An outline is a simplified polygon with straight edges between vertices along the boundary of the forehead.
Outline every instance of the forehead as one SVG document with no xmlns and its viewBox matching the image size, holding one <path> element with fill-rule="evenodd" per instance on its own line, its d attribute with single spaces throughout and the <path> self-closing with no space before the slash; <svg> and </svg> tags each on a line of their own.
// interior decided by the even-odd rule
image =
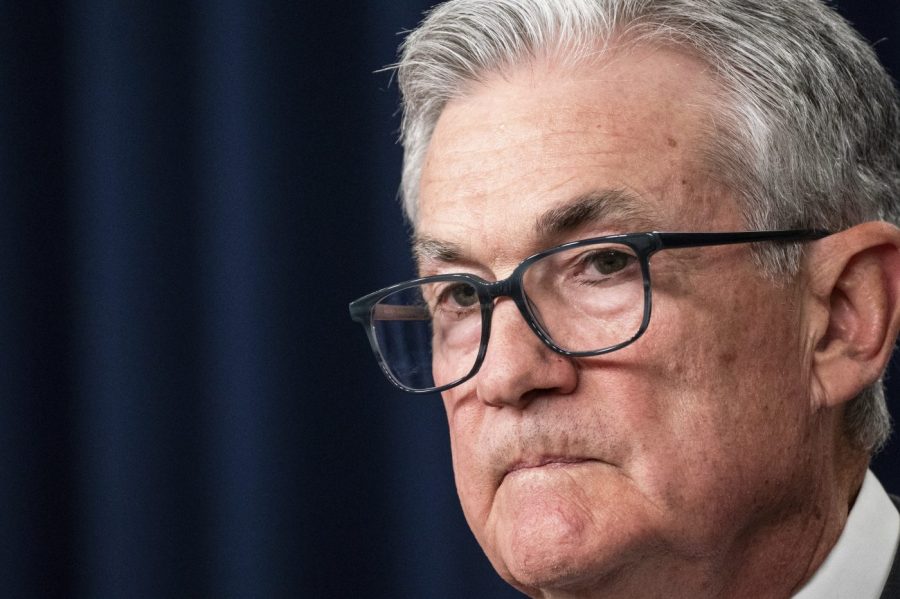
<svg viewBox="0 0 900 599">
<path fill-rule="evenodd" d="M 701 145 L 711 128 L 710 110 L 716 90 L 703 65 L 686 55 L 670 50 L 645 48 L 619 53 L 600 62 L 575 68 L 556 67 L 551 60 L 527 65 L 480 83 L 462 97 L 448 103 L 437 124 L 423 165 L 417 234 L 421 239 L 445 241 L 473 251 L 480 248 L 517 253 L 545 246 L 550 241 L 542 238 L 555 227 L 540 227 L 550 213 L 566 213 L 568 206 L 589 197 L 612 196 L 611 209 L 587 212 L 603 216 L 604 223 L 593 223 L 614 233 L 631 226 L 673 229 L 695 228 L 690 221 L 733 216 L 737 211 L 706 193 L 710 180 L 701 163 Z"/>
</svg>

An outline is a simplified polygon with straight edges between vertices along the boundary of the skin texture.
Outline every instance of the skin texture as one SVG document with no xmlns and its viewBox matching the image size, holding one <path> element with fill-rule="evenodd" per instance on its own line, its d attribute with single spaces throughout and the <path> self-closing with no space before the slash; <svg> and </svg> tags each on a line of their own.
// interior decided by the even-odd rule
<svg viewBox="0 0 900 599">
<path fill-rule="evenodd" d="M 865 469 L 867 456 L 845 447 L 840 420 L 842 405 L 884 366 L 897 325 L 895 286 L 885 291 L 883 281 L 896 279 L 896 231 L 884 224 L 880 245 L 867 235 L 812 243 L 817 266 L 795 283 L 776 283 L 761 276 L 746 245 L 663 251 L 652 258 L 653 314 L 647 333 L 630 347 L 604 356 L 571 360 L 549 350 L 529 329 L 509 297 L 497 301 L 485 364 L 473 379 L 444 394 L 458 491 L 467 521 L 494 567 L 507 581 L 532 596 L 677 597 L 787 597 L 811 576 L 838 536 Z M 715 89 L 700 63 L 671 49 L 636 49 L 588 66 L 562 68 L 546 59 L 486 80 L 446 106 L 436 128 L 422 174 L 417 238 L 453 251 L 419 252 L 421 275 L 469 271 L 489 280 L 506 277 L 520 261 L 539 250 L 577 238 L 634 231 L 732 231 L 744 229 L 733 195 L 704 170 L 699 158 Z M 605 190 L 622 190 L 636 198 L 597 217 L 548 234 L 535 223 L 583 196 Z M 881 280 L 868 293 L 846 293 L 840 320 L 834 317 L 835 293 L 856 251 L 875 245 L 869 271 L 856 281 Z M 884 317 L 874 326 L 862 315 L 857 295 L 881 297 Z M 864 359 L 850 338 L 861 328 L 870 348 Z M 888 262 L 894 269 L 889 277 L 881 276 Z"/>
</svg>

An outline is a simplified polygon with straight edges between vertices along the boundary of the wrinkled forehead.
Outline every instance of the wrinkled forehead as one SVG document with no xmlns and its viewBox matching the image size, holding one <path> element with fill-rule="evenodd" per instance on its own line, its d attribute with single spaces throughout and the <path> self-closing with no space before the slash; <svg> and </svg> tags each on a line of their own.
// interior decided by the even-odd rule
<svg viewBox="0 0 900 599">
<path fill-rule="evenodd" d="M 721 209 L 721 192 L 710 193 L 711 178 L 703 158 L 711 105 L 715 101 L 717 88 L 707 75 L 705 65 L 686 55 L 667 49 L 641 48 L 601 64 L 567 68 L 550 65 L 533 65 L 488 80 L 447 104 L 435 128 L 422 170 L 415 250 L 422 256 L 452 255 L 449 245 L 484 244 L 528 238 L 545 244 L 590 222 L 602 221 L 609 233 L 657 229 L 697 229 L 699 220 L 707 222 Z"/>
</svg>

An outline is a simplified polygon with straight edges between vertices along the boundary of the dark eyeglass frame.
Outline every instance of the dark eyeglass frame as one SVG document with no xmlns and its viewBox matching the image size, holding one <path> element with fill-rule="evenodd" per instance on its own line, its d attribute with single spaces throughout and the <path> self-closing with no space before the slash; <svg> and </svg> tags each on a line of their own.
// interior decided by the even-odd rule
<svg viewBox="0 0 900 599">
<path fill-rule="evenodd" d="M 519 264 L 507 278 L 491 283 L 472 274 L 464 273 L 438 275 L 410 280 L 387 287 L 366 295 L 350 303 L 349 308 L 351 318 L 363 326 L 380 367 L 390 381 L 402 390 L 417 394 L 446 391 L 470 379 L 479 371 L 485 356 L 489 340 L 494 300 L 500 297 L 511 297 L 527 324 L 543 343 L 555 352 L 568 357 L 586 357 L 606 354 L 624 348 L 638 339 L 647 330 L 651 314 L 652 300 L 649 258 L 659 250 L 761 242 L 802 242 L 818 240 L 831 233 L 824 230 L 801 229 L 793 230 L 698 233 L 670 232 L 653 232 L 631 233 L 597 237 L 570 242 L 544 250 L 527 258 Z M 598 243 L 614 243 L 630 247 L 638 258 L 643 278 L 644 298 L 643 317 L 637 332 L 629 339 L 608 347 L 587 351 L 570 351 L 558 346 L 540 325 L 532 311 L 522 284 L 524 274 L 532 264 L 555 253 Z M 473 366 L 467 374 L 445 385 L 423 389 L 409 388 L 394 377 L 380 350 L 373 321 L 373 313 L 377 304 L 385 297 L 408 288 L 424 284 L 450 281 L 466 282 L 476 289 L 480 304 L 482 326 L 480 346 Z"/>
</svg>

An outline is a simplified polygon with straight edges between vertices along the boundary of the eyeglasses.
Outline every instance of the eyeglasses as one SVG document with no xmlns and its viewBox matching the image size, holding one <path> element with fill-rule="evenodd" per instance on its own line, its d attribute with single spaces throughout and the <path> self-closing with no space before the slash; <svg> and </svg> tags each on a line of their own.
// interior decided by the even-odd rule
<svg viewBox="0 0 900 599">
<path fill-rule="evenodd" d="M 445 391 L 470 379 L 478 372 L 487 351 L 495 299 L 510 296 L 532 330 L 553 352 L 572 357 L 594 356 L 614 352 L 636 341 L 648 327 L 652 306 L 649 258 L 659 250 L 757 242 L 799 242 L 820 239 L 830 233 L 820 230 L 786 230 L 718 233 L 635 233 L 598 237 L 566 243 L 531 256 L 519 264 L 508 278 L 491 283 L 471 274 L 446 274 L 411 280 L 376 291 L 350 303 L 350 318 L 362 324 L 379 364 L 390 381 L 403 390 L 414 393 Z"/>
</svg>

